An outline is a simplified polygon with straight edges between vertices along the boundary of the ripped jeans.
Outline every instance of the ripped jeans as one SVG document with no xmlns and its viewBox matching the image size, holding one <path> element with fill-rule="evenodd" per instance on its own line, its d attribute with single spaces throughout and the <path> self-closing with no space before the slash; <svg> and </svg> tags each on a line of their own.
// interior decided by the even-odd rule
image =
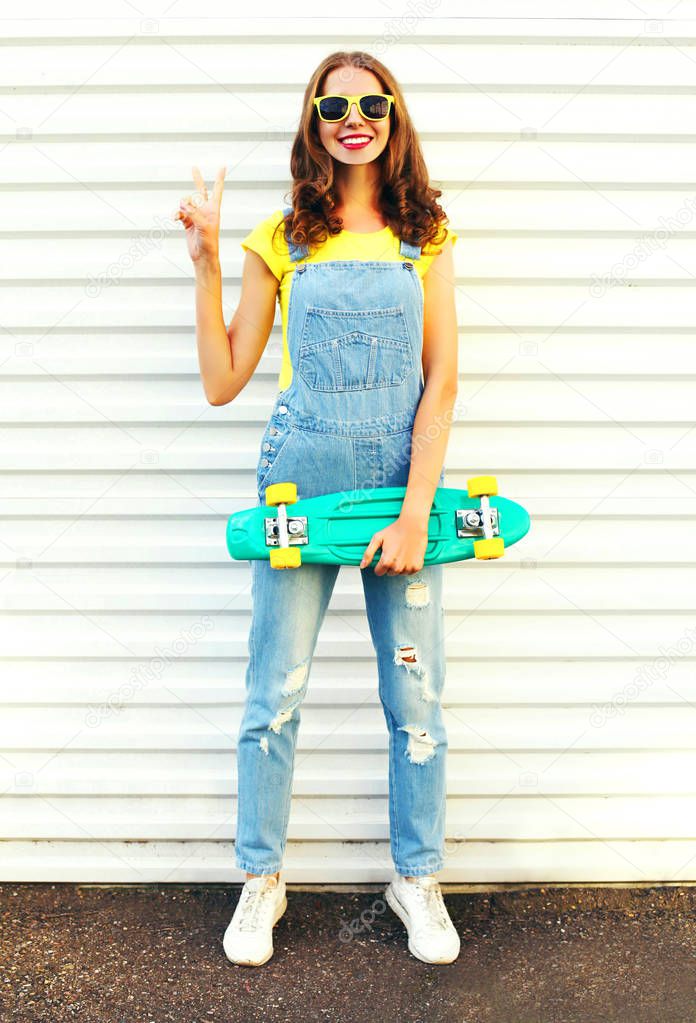
<svg viewBox="0 0 696 1023">
<path fill-rule="evenodd" d="M 391 854 L 397 873 L 416 876 L 437 872 L 444 864 L 447 741 L 440 702 L 445 679 L 444 614 L 442 603 L 443 566 L 435 563 L 413 574 L 375 576 L 373 565 L 360 570 L 371 637 L 377 657 L 379 692 L 389 737 L 389 815 Z M 340 566 L 308 563 L 297 569 L 275 570 L 266 560 L 251 561 L 253 609 L 246 680 L 247 699 L 238 734 L 237 756 L 238 794 L 235 852 L 237 867 L 255 875 L 279 872 L 286 844 L 301 705 L 306 694 L 314 651 Z"/>
</svg>

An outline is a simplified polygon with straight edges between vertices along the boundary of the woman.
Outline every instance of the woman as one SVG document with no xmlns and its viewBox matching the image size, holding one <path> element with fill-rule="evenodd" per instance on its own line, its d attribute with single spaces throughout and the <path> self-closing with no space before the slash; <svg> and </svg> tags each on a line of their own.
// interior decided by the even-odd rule
<svg viewBox="0 0 696 1023">
<path fill-rule="evenodd" d="M 407 487 L 399 518 L 373 535 L 360 564 L 371 636 L 377 656 L 380 695 L 389 735 L 389 820 L 395 874 L 384 896 L 408 929 L 410 952 L 425 962 L 447 963 L 458 957 L 460 940 L 445 907 L 436 873 L 444 864 L 446 735 L 439 703 L 445 679 L 441 565 L 424 566 L 429 512 L 437 486 L 444 484 L 443 464 L 457 388 L 457 348 L 452 247 L 457 235 L 443 227 L 446 217 L 429 182 L 420 146 L 397 82 L 385 66 L 364 51 L 340 52 L 323 59 L 306 88 L 300 124 L 291 152 L 292 205 L 267 217 L 245 238 L 241 301 L 227 331 L 222 317 L 218 233 L 225 167 L 218 174 L 210 200 L 198 168 L 193 171 L 201 202 L 183 199 L 179 211 L 196 271 L 197 342 L 202 380 L 208 401 L 216 406 L 232 401 L 249 381 L 267 343 L 279 298 L 283 325 L 283 358 L 278 395 L 262 438 L 257 469 L 258 503 L 272 481 L 295 481 L 299 499 L 336 491 L 387 486 Z M 247 699 L 238 739 L 237 865 L 246 872 L 246 882 L 223 942 L 228 959 L 238 964 L 261 965 L 273 955 L 272 929 L 288 905 L 280 869 L 286 842 L 297 733 L 315 645 L 340 566 L 309 563 L 285 572 L 259 560 L 251 562 L 253 610 L 246 681 Z"/>
</svg>

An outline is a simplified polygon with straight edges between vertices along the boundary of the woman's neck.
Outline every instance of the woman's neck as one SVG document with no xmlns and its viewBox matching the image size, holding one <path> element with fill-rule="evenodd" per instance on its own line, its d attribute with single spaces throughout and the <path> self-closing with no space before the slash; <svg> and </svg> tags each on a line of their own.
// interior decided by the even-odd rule
<svg viewBox="0 0 696 1023">
<path fill-rule="evenodd" d="M 382 214 L 377 205 L 379 176 L 373 164 L 352 166 L 343 165 L 336 175 L 336 188 L 338 199 L 334 212 L 343 219 L 344 229 L 365 232 L 379 230 L 386 226 Z"/>
</svg>

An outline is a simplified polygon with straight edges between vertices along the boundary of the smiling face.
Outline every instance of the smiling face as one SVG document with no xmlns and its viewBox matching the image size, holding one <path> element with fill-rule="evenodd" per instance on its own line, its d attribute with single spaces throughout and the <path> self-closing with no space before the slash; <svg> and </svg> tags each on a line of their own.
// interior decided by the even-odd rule
<svg viewBox="0 0 696 1023">
<path fill-rule="evenodd" d="M 380 121 L 372 121 L 364 117 L 355 101 L 343 120 L 331 123 L 322 121 L 316 114 L 320 141 L 332 157 L 344 164 L 366 164 L 376 159 L 386 147 L 390 131 L 390 116 Z M 364 68 L 342 67 L 333 69 L 326 77 L 322 90 L 318 95 L 337 94 L 343 95 L 350 94 L 362 95 L 387 92 L 373 72 Z M 351 145 L 350 136 L 359 136 Z"/>
</svg>

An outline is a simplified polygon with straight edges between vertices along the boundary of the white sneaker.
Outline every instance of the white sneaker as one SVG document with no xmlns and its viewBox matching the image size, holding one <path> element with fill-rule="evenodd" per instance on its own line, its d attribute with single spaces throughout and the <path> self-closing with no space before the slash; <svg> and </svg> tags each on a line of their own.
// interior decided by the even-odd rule
<svg viewBox="0 0 696 1023">
<path fill-rule="evenodd" d="M 446 909 L 438 880 L 431 875 L 417 877 L 414 881 L 407 881 L 404 876 L 397 873 L 384 892 L 388 904 L 405 925 L 409 936 L 408 943 L 409 951 L 420 960 L 430 963 L 449 963 L 456 959 L 460 951 L 460 939 Z"/>
<path fill-rule="evenodd" d="M 237 906 L 223 937 L 223 945 L 226 956 L 233 963 L 252 966 L 261 965 L 270 959 L 273 953 L 273 943 L 272 930 L 287 908 L 286 888 L 285 881 L 272 875 L 261 875 L 247 880 L 242 888 Z"/>
</svg>

